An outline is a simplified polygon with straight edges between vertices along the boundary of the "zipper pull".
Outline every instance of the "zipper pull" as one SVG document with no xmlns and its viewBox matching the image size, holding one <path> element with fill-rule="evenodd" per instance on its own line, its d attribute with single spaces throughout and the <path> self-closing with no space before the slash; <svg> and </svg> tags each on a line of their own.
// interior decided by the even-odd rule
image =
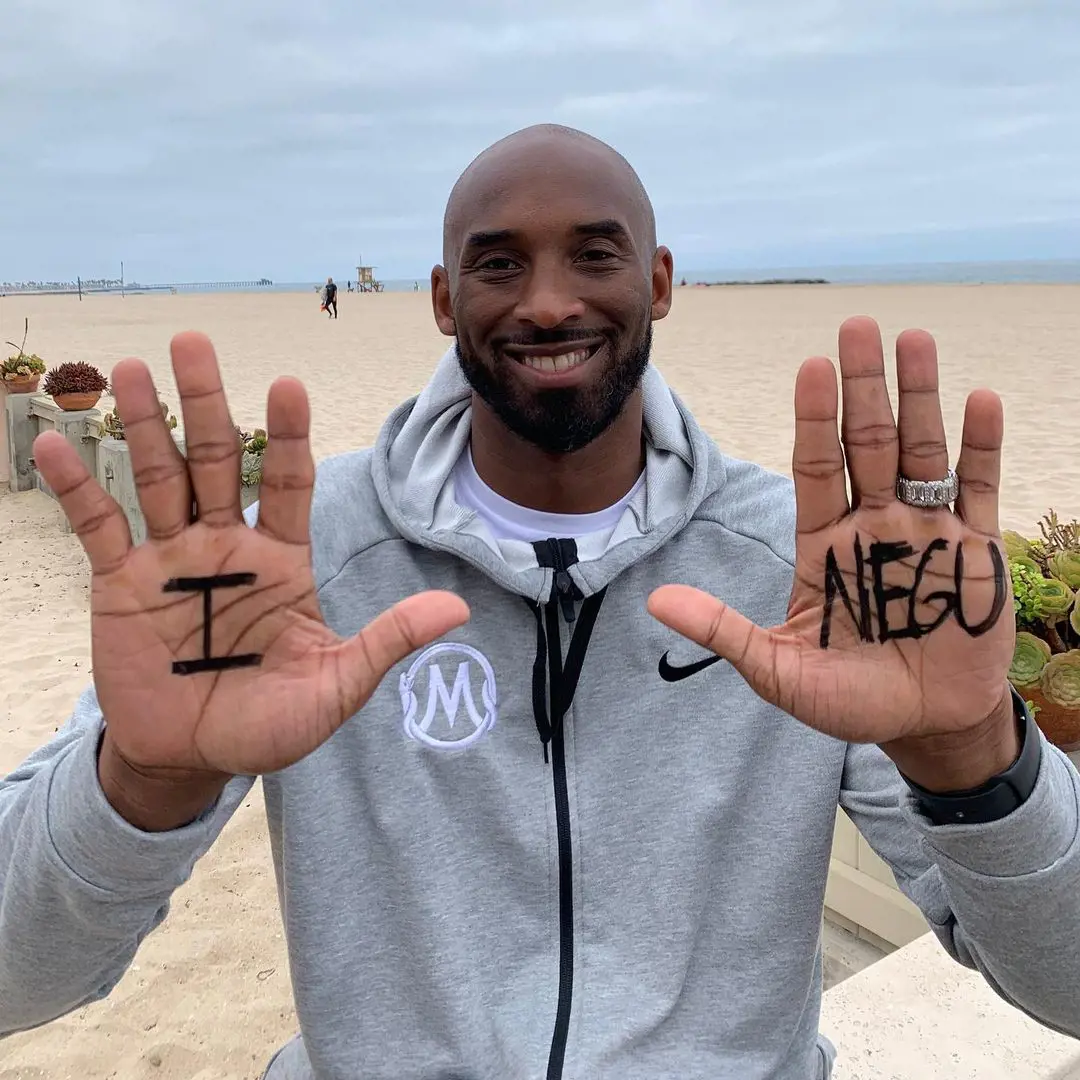
<svg viewBox="0 0 1080 1080">
<path fill-rule="evenodd" d="M 559 601 L 563 616 L 567 623 L 574 623 L 576 616 L 574 605 L 578 590 L 568 572 L 564 569 L 558 569 L 554 577 L 554 588 Z"/>
<path fill-rule="evenodd" d="M 576 545 L 571 541 L 553 539 L 549 541 L 554 569 L 553 584 L 553 600 L 557 596 L 564 619 L 569 625 L 575 621 L 574 602 L 580 598 L 580 593 L 569 574 L 568 568 L 576 559 Z M 564 542 L 570 551 L 564 550 Z"/>
</svg>

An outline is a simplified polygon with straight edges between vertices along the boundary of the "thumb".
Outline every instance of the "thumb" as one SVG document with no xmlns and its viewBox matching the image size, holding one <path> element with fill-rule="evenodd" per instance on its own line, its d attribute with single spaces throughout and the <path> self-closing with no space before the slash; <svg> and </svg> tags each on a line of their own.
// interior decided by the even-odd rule
<svg viewBox="0 0 1080 1080">
<path fill-rule="evenodd" d="M 455 594 L 444 591 L 425 591 L 405 599 L 383 612 L 358 633 L 343 643 L 340 655 L 342 690 L 349 703 L 343 715 L 350 715 L 361 707 L 376 689 L 390 668 L 411 653 L 435 640 L 452 629 L 465 623 L 471 615 L 467 604 Z"/>
<path fill-rule="evenodd" d="M 650 614 L 675 631 L 711 650 L 729 662 L 759 695 L 772 700 L 775 686 L 775 667 L 770 634 L 740 613 L 704 591 L 685 585 L 667 585 L 656 590 L 650 595 L 647 606 Z"/>
</svg>

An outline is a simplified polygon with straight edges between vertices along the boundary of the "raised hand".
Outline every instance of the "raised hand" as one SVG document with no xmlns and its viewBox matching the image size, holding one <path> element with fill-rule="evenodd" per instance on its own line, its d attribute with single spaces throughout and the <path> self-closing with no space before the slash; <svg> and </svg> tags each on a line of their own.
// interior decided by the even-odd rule
<svg viewBox="0 0 1080 1080">
<path fill-rule="evenodd" d="M 833 364 L 823 357 L 805 361 L 796 380 L 793 470 L 797 508 L 795 579 L 785 624 L 762 629 L 714 597 L 682 585 L 663 586 L 650 597 L 649 610 L 664 623 L 729 660 L 758 694 L 811 727 L 848 741 L 883 744 L 923 737 L 951 740 L 981 729 L 1008 704 L 1006 676 L 1013 652 L 1014 632 L 1010 584 L 998 528 L 998 490 L 1003 420 L 998 396 L 982 389 L 968 397 L 957 472 L 961 488 L 955 506 L 927 509 L 905 504 L 897 498 L 897 477 L 928 481 L 946 478 L 949 462 L 938 394 L 936 346 L 930 334 L 909 330 L 896 341 L 900 426 L 894 420 L 886 384 L 881 334 L 872 319 L 847 320 L 839 332 L 839 352 L 843 389 L 843 441 L 837 433 L 837 386 Z"/>
<path fill-rule="evenodd" d="M 107 728 L 98 766 L 106 793 L 122 813 L 145 827 L 170 828 L 201 810 L 232 775 L 253 775 L 282 769 L 312 752 L 364 704 L 392 664 L 468 619 L 467 605 L 450 593 L 426 592 L 401 601 L 351 639 L 341 640 L 321 619 L 311 567 L 309 525 L 314 469 L 308 438 L 309 412 L 305 391 L 297 380 L 281 377 L 271 386 L 258 525 L 249 529 L 240 510 L 240 450 L 210 340 L 188 332 L 172 340 L 172 360 L 183 411 L 187 456 L 181 455 L 164 421 L 149 370 L 137 359 L 118 363 L 111 381 L 128 443 L 148 539 L 135 547 L 121 509 L 90 476 L 72 447 L 56 433 L 42 434 L 34 445 L 37 466 L 56 495 L 90 559 L 93 677 Z"/>
</svg>

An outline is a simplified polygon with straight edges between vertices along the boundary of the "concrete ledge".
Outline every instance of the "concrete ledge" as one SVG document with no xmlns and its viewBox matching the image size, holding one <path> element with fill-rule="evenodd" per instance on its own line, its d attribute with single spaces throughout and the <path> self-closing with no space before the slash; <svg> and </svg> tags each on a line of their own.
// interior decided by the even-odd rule
<svg viewBox="0 0 1080 1080">
<path fill-rule="evenodd" d="M 888 885 L 834 857 L 830 862 L 825 901 L 827 909 L 840 915 L 894 946 L 904 946 L 927 932 L 928 925 L 918 908 L 905 897 L 894 884 Z"/>
<path fill-rule="evenodd" d="M 57 430 L 80 456 L 90 473 L 119 505 L 127 518 L 134 543 L 139 544 L 145 539 L 146 529 L 139 502 L 127 442 L 107 436 L 104 429 L 102 412 L 98 409 L 76 412 L 66 412 L 58 407 L 50 397 L 40 394 L 4 395 L 0 402 L 3 407 L 6 432 L 4 461 L 8 462 L 8 483 L 12 492 L 38 489 L 51 496 L 55 496 L 38 472 L 32 455 L 34 439 L 44 430 Z M 241 485 L 241 508 L 245 509 L 258 499 L 259 485 Z M 181 453 L 186 452 L 183 434 L 174 430 L 173 437 Z M 65 516 L 62 527 L 70 533 L 70 526 Z"/>
<path fill-rule="evenodd" d="M 827 990 L 879 961 L 895 949 L 885 943 L 875 944 L 868 940 L 865 934 L 860 935 L 857 927 L 841 925 L 836 915 L 826 911 L 822 931 L 823 988 Z"/>
<path fill-rule="evenodd" d="M 977 973 L 964 968 L 950 958 L 932 934 L 927 934 L 824 993 L 820 1028 L 839 1049 L 833 1080 L 1080 1080 L 1080 1042 L 1047 1030 L 998 997 Z"/>
<path fill-rule="evenodd" d="M 892 870 L 870 847 L 844 812 L 838 809 L 835 820 L 832 851 L 825 901 L 828 916 L 861 937 L 888 949 L 905 945 L 926 933 L 929 927 L 918 908 L 899 891 Z"/>
</svg>

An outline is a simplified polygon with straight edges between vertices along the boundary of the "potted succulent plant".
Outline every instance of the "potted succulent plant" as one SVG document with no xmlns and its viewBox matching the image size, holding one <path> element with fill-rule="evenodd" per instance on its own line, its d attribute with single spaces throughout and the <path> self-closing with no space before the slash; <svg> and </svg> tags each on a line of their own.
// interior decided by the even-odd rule
<svg viewBox="0 0 1080 1080">
<path fill-rule="evenodd" d="M 1040 727 L 1051 741 L 1067 752 L 1080 750 L 1080 522 L 1062 523 L 1052 510 L 1039 522 L 1041 537 L 1029 539 L 1009 530 L 1003 534 L 1012 580 L 1017 637 L 1009 679 L 1028 702 Z"/>
<path fill-rule="evenodd" d="M 262 462 L 263 454 L 267 445 L 267 434 L 265 430 L 257 429 L 252 433 L 246 433 L 237 425 L 236 430 L 241 446 L 242 455 L 241 464 L 241 481 L 244 486 L 256 486 L 261 482 Z"/>
<path fill-rule="evenodd" d="M 24 333 L 22 344 L 17 346 L 12 342 L 5 343 L 18 351 L 5 359 L 0 365 L 4 386 L 9 393 L 32 393 L 37 390 L 41 376 L 47 370 L 44 361 L 36 354 L 25 354 L 25 344 L 28 333 L 28 317 L 24 321 Z"/>
<path fill-rule="evenodd" d="M 102 423 L 105 435 L 118 440 L 125 441 L 124 425 L 118 414 L 112 410 L 105 414 Z M 170 413 L 169 406 L 159 399 L 162 414 L 166 421 L 167 427 L 171 430 L 176 429 L 178 425 L 178 419 Z"/>
<path fill-rule="evenodd" d="M 43 388 L 45 392 L 51 396 L 58 407 L 65 411 L 84 411 L 94 407 L 102 394 L 108 387 L 108 380 L 96 367 L 82 361 L 66 362 L 48 371 Z"/>
<path fill-rule="evenodd" d="M 258 499 L 258 492 L 262 474 L 263 455 L 267 445 L 267 432 L 260 428 L 249 434 L 237 426 L 236 430 L 241 446 L 241 505 L 245 509 Z"/>
</svg>

